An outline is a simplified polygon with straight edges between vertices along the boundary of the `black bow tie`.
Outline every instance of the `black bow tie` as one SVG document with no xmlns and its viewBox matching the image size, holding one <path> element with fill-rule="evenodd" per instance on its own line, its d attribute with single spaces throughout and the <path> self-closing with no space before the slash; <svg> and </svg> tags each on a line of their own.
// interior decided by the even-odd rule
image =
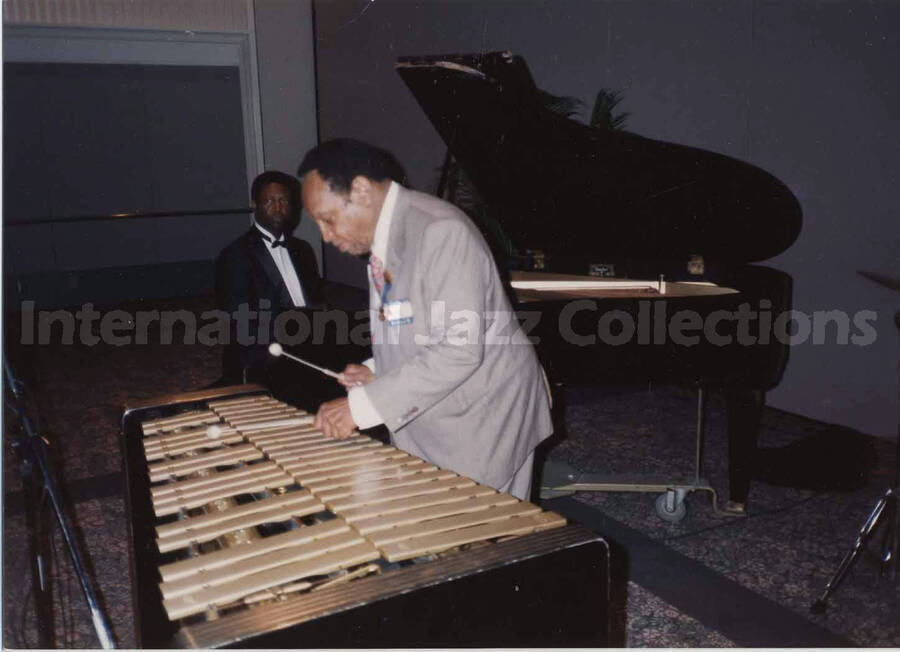
<svg viewBox="0 0 900 652">
<path fill-rule="evenodd" d="M 263 239 L 269 244 L 270 244 L 273 249 L 279 247 L 283 247 L 287 249 L 287 239 L 277 240 L 273 240 L 268 236 L 264 234 L 260 233 Z"/>
</svg>

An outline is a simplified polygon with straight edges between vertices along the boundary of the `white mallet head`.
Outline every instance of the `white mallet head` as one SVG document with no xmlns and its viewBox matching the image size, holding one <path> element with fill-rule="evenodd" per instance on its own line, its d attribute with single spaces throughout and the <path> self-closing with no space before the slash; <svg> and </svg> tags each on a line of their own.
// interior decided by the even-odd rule
<svg viewBox="0 0 900 652">
<path fill-rule="evenodd" d="M 213 439 L 218 439 L 221 435 L 222 430 L 221 426 L 215 424 L 209 426 L 206 431 L 207 437 Z"/>
<path fill-rule="evenodd" d="M 270 354 L 275 357 L 281 356 L 283 352 L 283 348 L 281 344 L 276 342 L 274 342 L 269 345 L 268 350 Z"/>
</svg>

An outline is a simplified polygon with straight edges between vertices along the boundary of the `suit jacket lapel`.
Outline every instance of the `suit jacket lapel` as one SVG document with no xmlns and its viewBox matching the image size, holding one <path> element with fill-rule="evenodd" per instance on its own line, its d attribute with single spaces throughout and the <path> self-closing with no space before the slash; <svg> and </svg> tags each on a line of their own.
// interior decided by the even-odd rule
<svg viewBox="0 0 900 652">
<path fill-rule="evenodd" d="M 304 249 L 305 244 L 295 238 L 288 238 L 289 245 L 288 252 L 299 281 L 307 307 L 318 307 L 322 304 L 320 276 L 311 248 Z"/>
<path fill-rule="evenodd" d="M 409 200 L 402 185 L 399 190 L 394 208 L 394 212 L 388 237 L 387 258 L 385 265 L 385 273 L 393 279 L 402 277 L 406 259 L 406 221 L 409 208 Z"/>
<path fill-rule="evenodd" d="M 277 291 L 279 298 L 283 305 L 289 306 L 292 305 L 290 298 L 280 272 L 268 250 L 267 243 L 263 240 L 262 236 L 254 226 L 252 230 L 256 232 L 256 237 L 251 238 L 251 251 L 261 265 L 273 287 Z M 287 294 L 287 302 L 285 302 L 285 294 Z"/>
</svg>

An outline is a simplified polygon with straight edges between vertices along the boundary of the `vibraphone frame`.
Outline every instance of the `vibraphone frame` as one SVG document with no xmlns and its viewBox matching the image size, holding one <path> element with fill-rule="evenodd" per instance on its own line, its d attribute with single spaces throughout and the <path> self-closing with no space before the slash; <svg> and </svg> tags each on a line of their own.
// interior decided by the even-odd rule
<svg viewBox="0 0 900 652">
<path fill-rule="evenodd" d="M 296 595 L 282 601 L 232 613 L 210 621 L 188 624 L 167 620 L 159 591 L 154 522 L 146 461 L 141 444 L 141 422 L 199 408 L 208 400 L 269 394 L 261 385 L 243 385 L 175 395 L 135 403 L 124 408 L 121 430 L 132 581 L 136 640 L 141 647 L 395 647 L 426 646 L 509 647 L 595 647 L 607 644 L 609 629 L 608 595 L 609 555 L 607 543 L 599 536 L 577 525 L 521 536 L 465 552 L 452 553 L 425 563 L 409 563 L 387 573 L 331 586 L 310 594 Z"/>
</svg>

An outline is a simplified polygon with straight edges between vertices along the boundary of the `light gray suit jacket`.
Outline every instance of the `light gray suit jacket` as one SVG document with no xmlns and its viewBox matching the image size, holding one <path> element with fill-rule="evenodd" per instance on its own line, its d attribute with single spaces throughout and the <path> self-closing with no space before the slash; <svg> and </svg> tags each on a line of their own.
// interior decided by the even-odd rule
<svg viewBox="0 0 900 652">
<path fill-rule="evenodd" d="M 396 445 L 407 452 L 496 488 L 509 481 L 538 443 L 552 433 L 548 399 L 539 363 L 532 346 L 518 325 L 486 242 L 471 221 L 457 207 L 431 196 L 399 187 L 387 248 L 386 271 L 392 282 L 385 302 L 409 302 L 413 321 L 403 324 L 380 321 L 375 313 L 372 323 L 376 378 L 365 388 L 369 398 L 384 419 Z"/>
</svg>

